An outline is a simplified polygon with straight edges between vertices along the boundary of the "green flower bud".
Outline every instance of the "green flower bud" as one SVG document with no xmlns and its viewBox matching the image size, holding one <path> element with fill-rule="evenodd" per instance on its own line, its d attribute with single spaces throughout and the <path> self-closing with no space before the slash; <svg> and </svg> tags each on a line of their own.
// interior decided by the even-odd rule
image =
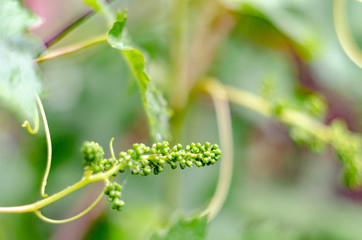
<svg viewBox="0 0 362 240">
<path fill-rule="evenodd" d="M 175 162 L 171 162 L 170 165 L 172 169 L 176 169 L 177 168 L 177 164 Z"/>
<path fill-rule="evenodd" d="M 202 162 L 200 161 L 195 161 L 195 165 L 198 167 L 201 167 L 202 166 Z"/>
<path fill-rule="evenodd" d="M 146 166 L 143 171 L 145 174 L 145 176 L 149 175 L 151 173 L 152 169 L 150 166 Z"/>
<path fill-rule="evenodd" d="M 186 164 L 188 167 L 192 167 L 193 163 L 192 161 L 188 160 L 187 162 L 186 160 Z"/>
<path fill-rule="evenodd" d="M 103 170 L 101 163 L 103 159 L 104 152 L 102 147 L 97 143 L 93 142 L 85 142 L 83 145 L 82 150 L 84 162 L 84 166 L 86 167 L 88 166 L 94 172 L 98 172 Z"/>
</svg>

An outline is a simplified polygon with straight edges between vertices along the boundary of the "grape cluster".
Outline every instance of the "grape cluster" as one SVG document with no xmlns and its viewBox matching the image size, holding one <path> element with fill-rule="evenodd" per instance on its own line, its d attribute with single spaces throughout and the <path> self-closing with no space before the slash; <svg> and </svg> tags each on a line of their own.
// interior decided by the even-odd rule
<svg viewBox="0 0 362 240">
<path fill-rule="evenodd" d="M 117 164 L 123 163 L 118 171 L 123 172 L 127 166 L 132 174 L 138 174 L 142 176 L 146 176 L 153 172 L 156 176 L 163 171 L 166 163 L 174 170 L 178 166 L 182 169 L 194 166 L 200 167 L 214 164 L 221 156 L 221 151 L 217 144 L 212 145 L 207 142 L 203 144 L 197 143 L 192 143 L 188 145 L 183 150 L 181 143 L 171 147 L 167 141 L 155 143 L 150 148 L 144 144 L 134 144 L 132 149 L 120 152 L 119 159 L 109 158 L 110 159 L 103 158 L 104 152 L 102 148 L 97 143 L 91 142 L 85 142 L 82 150 L 84 157 L 84 167 L 91 169 L 94 174 L 103 171 L 107 171 Z"/>
<path fill-rule="evenodd" d="M 199 143 L 192 143 L 183 149 L 181 143 L 171 147 L 167 141 L 164 141 L 153 144 L 152 147 L 148 147 L 143 144 L 134 144 L 132 149 L 120 153 L 120 161 L 124 161 L 130 169 L 132 174 L 139 174 L 143 176 L 149 175 L 152 171 L 156 175 L 162 172 L 166 163 L 170 165 L 173 170 L 178 166 L 182 169 L 193 166 L 194 165 L 198 167 L 214 164 L 221 156 L 221 151 L 217 144 L 212 145 L 207 142 L 203 145 Z M 119 170 L 123 172 L 124 168 Z"/>
<path fill-rule="evenodd" d="M 188 145 L 183 150 L 181 143 L 171 147 L 167 141 L 155 143 L 150 147 L 149 147 L 144 144 L 134 144 L 132 149 L 126 151 L 122 151 L 119 155 L 119 159 L 114 158 L 103 158 L 104 154 L 103 148 L 94 142 L 85 142 L 82 149 L 85 170 L 87 171 L 91 170 L 91 173 L 94 174 L 107 171 L 114 167 L 122 173 L 126 167 L 130 169 L 131 174 L 138 174 L 142 176 L 147 176 L 153 172 L 156 175 L 163 172 L 165 164 L 169 164 L 172 169 L 176 169 L 178 166 L 182 169 L 194 166 L 200 167 L 214 164 L 217 161 L 221 158 L 221 151 L 216 143 L 212 145 L 207 142 L 203 144 L 197 143 L 192 143 Z M 105 188 L 104 192 L 108 197 L 108 201 L 112 203 L 112 209 L 120 211 L 124 205 L 124 201 L 120 199 L 122 186 L 115 182 L 108 182 Z M 113 176 L 117 175 L 117 171 L 114 171 Z"/>
<path fill-rule="evenodd" d="M 116 182 L 109 182 L 105 187 L 104 193 L 108 196 L 107 200 L 113 203 L 112 205 L 112 209 L 114 209 L 118 211 L 121 211 L 123 206 L 125 205 L 124 201 L 120 199 L 121 195 L 122 187 Z"/>
</svg>

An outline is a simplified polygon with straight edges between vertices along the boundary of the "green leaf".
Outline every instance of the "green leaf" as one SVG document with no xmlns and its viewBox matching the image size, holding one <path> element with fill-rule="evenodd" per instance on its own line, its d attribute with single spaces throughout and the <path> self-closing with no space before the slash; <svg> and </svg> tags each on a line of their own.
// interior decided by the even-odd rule
<svg viewBox="0 0 362 240">
<path fill-rule="evenodd" d="M 41 51 L 41 46 L 40 42 L 30 35 L 26 30 L 40 21 L 39 19 L 21 5 L 20 1 L 12 0 L 1 0 L 0 7 L 0 99 L 1 103 L 10 110 L 13 110 L 20 118 L 28 118 L 32 116 L 33 111 L 35 104 L 35 95 L 40 92 L 41 88 L 37 66 L 34 60 Z"/>
<path fill-rule="evenodd" d="M 167 103 L 160 92 L 156 90 L 155 86 L 150 82 L 150 78 L 146 72 L 145 67 L 145 58 L 141 51 L 130 46 L 125 40 L 127 37 L 124 31 L 123 32 L 126 21 L 126 11 L 118 12 L 117 18 L 108 34 L 108 41 L 112 47 L 120 50 L 127 62 L 139 86 L 142 98 L 143 105 L 146 112 L 151 130 L 151 134 L 156 141 L 160 141 L 169 138 L 169 125 L 170 111 L 167 107 Z"/>
<path fill-rule="evenodd" d="M 206 238 L 207 216 L 205 216 L 201 218 L 194 218 L 186 220 L 187 219 L 181 218 L 177 221 L 177 222 L 173 224 L 165 234 L 155 234 L 149 239 L 154 240 L 186 240 L 184 239 L 191 240 L 202 240 Z"/>
<path fill-rule="evenodd" d="M 111 29 L 108 33 L 108 41 L 111 45 L 112 47 L 120 49 L 123 47 L 122 35 L 123 31 L 127 18 L 126 14 L 127 10 L 122 11 L 124 12 L 117 12 L 117 15 L 116 20 L 113 24 L 113 25 Z"/>
<path fill-rule="evenodd" d="M 150 82 L 150 79 L 145 70 L 145 59 L 143 55 L 139 50 L 135 49 L 128 49 L 126 48 L 120 52 L 122 52 L 131 69 L 133 74 L 137 81 L 141 92 L 144 108 L 146 112 L 151 130 L 152 135 L 156 141 L 160 141 L 168 138 L 169 132 L 169 125 L 170 111 L 167 107 L 167 103 L 160 92 L 156 90 L 155 86 Z"/>
<path fill-rule="evenodd" d="M 146 72 L 145 67 L 145 58 L 141 51 L 135 48 L 133 48 L 127 40 L 127 35 L 124 29 L 127 18 L 126 14 L 126 10 L 117 12 L 115 19 L 113 15 L 104 0 L 85 0 L 85 3 L 92 7 L 96 11 L 100 13 L 107 18 L 108 22 L 113 21 L 112 27 L 108 33 L 108 43 L 114 48 L 119 49 L 127 62 L 132 73 L 138 83 L 142 98 L 143 105 L 149 122 L 151 133 L 155 141 L 161 141 L 169 138 L 169 125 L 170 111 L 167 107 L 167 103 L 161 94 L 150 81 L 150 78 Z"/>
</svg>

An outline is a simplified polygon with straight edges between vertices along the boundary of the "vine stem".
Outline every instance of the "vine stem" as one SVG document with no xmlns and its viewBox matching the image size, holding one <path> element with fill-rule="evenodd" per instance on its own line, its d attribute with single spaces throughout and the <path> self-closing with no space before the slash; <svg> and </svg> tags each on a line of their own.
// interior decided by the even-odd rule
<svg viewBox="0 0 362 240">
<path fill-rule="evenodd" d="M 97 36 L 93 38 L 76 44 L 66 47 L 50 51 L 45 52 L 43 55 L 36 59 L 36 62 L 40 63 L 54 58 L 70 54 L 81 50 L 95 45 L 103 42 L 107 41 L 107 35 L 103 34 L 104 35 Z"/>
<path fill-rule="evenodd" d="M 19 206 L 7 207 L 0 207 L 0 213 L 16 213 L 35 212 L 44 207 L 66 196 L 76 190 L 90 183 L 98 181 L 105 181 L 111 177 L 115 173 L 120 169 L 126 166 L 126 162 L 121 162 L 106 172 L 100 173 L 94 175 L 86 176 L 76 183 L 66 188 L 59 192 L 48 197 L 38 201 L 31 204 Z"/>
<path fill-rule="evenodd" d="M 217 119 L 220 142 L 223 153 L 223 158 L 220 165 L 220 171 L 219 175 L 218 182 L 215 193 L 210 202 L 208 206 L 203 212 L 200 216 L 208 215 L 208 221 L 211 221 L 218 213 L 222 207 L 225 201 L 229 191 L 232 178 L 233 160 L 233 149 L 232 128 L 230 110 L 227 100 L 227 93 L 225 89 L 217 81 L 213 80 L 208 80 L 204 85 L 205 90 L 210 94 L 213 100 L 215 108 Z"/>
<path fill-rule="evenodd" d="M 335 29 L 339 40 L 343 49 L 350 59 L 358 66 L 362 69 L 362 51 L 354 40 L 352 34 L 349 29 L 348 24 L 346 13 L 347 11 L 346 7 L 347 3 L 347 0 L 334 0 L 333 7 L 333 14 Z M 362 2 L 361 0 L 357 1 Z"/>
</svg>

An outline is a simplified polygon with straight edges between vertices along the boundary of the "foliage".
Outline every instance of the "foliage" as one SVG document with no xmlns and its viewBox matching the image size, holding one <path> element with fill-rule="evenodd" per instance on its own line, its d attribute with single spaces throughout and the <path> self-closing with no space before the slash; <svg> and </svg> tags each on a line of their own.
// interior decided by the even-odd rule
<svg viewBox="0 0 362 240">
<path fill-rule="evenodd" d="M 358 23 L 361 3 L 342 0 L 313 2 L 309 1 L 205 1 L 130 1 L 84 0 L 84 12 L 77 15 L 75 2 L 69 1 L 68 15 L 77 17 L 68 23 L 63 19 L 64 28 L 48 30 L 48 40 L 39 29 L 33 29 L 40 20 L 18 0 L 0 0 L 0 105 L 0 158 L 1 204 L 13 207 L 0 207 L 0 239 L 39 239 L 62 236 L 62 226 L 55 234 L 48 223 L 72 223 L 63 227 L 79 230 L 79 238 L 104 239 L 360 239 L 360 206 L 348 200 L 358 201 L 362 179 L 362 162 L 361 112 L 359 106 L 362 96 L 359 90 L 361 71 L 361 31 Z M 39 131 L 39 112 L 44 125 L 47 151 L 39 137 L 30 137 L 18 131 L 18 123 L 9 112 L 15 114 L 32 135 Z M 43 152 L 47 152 L 47 163 L 40 189 L 43 199 L 33 194 L 38 186 L 34 181 L 41 178 Z M 101 211 L 104 195 L 113 211 Z M 47 215 L 72 216 L 63 220 L 51 219 Z M 82 143 L 83 171 L 80 166 L 79 147 Z M 116 136 L 118 156 L 114 152 L 112 136 Z M 179 218 L 170 218 L 178 208 L 182 212 Z M 111 138 L 108 151 L 101 146 Z M 27 232 L 26 236 L 16 230 L 19 226 Z M 36 10 L 33 0 L 25 4 Z M 216 164 L 204 171 L 196 168 Z M 50 13 L 44 19 L 49 20 L 56 13 Z M 216 116 L 212 113 L 210 99 L 213 103 Z M 73 205 L 78 213 L 69 213 Z M 92 194 L 84 193 L 88 185 Z M 5 214 L 27 212 L 35 214 Z M 47 223 L 40 223 L 34 215 Z M 235 104 L 229 110 L 228 103 Z"/>
<path fill-rule="evenodd" d="M 35 105 L 35 94 L 40 92 L 41 88 L 40 79 L 40 74 L 33 60 L 41 52 L 41 46 L 39 41 L 28 33 L 28 28 L 33 26 L 39 22 L 39 19 L 26 9 L 22 7 L 20 2 L 15 0 L 9 1 L 2 1 L 0 5 L 0 50 L 1 54 L 0 59 L 0 76 L 1 74 L 0 85 L 1 90 L 0 92 L 1 104 L 9 108 L 21 117 L 31 117 L 33 113 L 33 109 Z"/>
</svg>

